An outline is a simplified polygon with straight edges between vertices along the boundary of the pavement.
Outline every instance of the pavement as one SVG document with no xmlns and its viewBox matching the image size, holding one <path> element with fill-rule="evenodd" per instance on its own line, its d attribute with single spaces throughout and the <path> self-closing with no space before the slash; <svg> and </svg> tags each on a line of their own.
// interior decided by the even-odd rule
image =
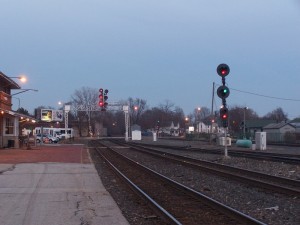
<svg viewBox="0 0 300 225">
<path fill-rule="evenodd" d="M 29 150 L 18 149 L 0 150 L 0 224 L 7 225 L 115 225 L 129 225 L 111 195 L 106 191 L 90 158 L 87 149 L 82 145 L 45 145 Z"/>
</svg>

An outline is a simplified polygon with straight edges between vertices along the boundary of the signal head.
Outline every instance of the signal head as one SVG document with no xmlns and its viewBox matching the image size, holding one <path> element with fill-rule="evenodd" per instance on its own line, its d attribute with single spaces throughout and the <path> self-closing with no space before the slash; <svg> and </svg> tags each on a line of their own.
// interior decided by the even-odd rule
<svg viewBox="0 0 300 225">
<path fill-rule="evenodd" d="M 222 107 L 220 110 L 220 117 L 222 124 L 224 128 L 228 127 L 228 108 L 226 107 Z"/>
<path fill-rule="evenodd" d="M 220 86 L 217 90 L 217 93 L 218 97 L 222 98 L 223 99 L 227 98 L 229 96 L 230 92 L 229 88 L 227 86 L 223 85 L 224 86 Z"/>
<path fill-rule="evenodd" d="M 228 75 L 230 71 L 230 69 L 228 65 L 226 64 L 220 64 L 219 66 L 218 64 L 217 71 L 218 75 L 222 77 L 224 77 Z"/>
</svg>

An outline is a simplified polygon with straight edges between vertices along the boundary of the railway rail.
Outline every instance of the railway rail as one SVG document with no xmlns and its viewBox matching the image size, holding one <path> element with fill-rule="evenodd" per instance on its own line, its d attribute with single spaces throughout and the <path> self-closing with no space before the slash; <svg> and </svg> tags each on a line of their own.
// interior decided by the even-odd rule
<svg viewBox="0 0 300 225">
<path fill-rule="evenodd" d="M 204 160 L 196 159 L 162 151 L 152 148 L 138 145 L 130 143 L 123 143 L 115 142 L 129 147 L 133 150 L 138 151 L 142 151 L 145 153 L 150 154 L 154 156 L 163 158 L 175 161 L 182 164 L 190 166 L 197 169 L 201 170 L 231 179 L 232 179 L 261 188 L 270 190 L 272 192 L 277 192 L 289 195 L 292 195 L 296 197 L 300 197 L 300 181 L 298 180 L 290 179 L 282 177 L 274 176 L 259 172 L 252 171 L 225 165 Z"/>
<path fill-rule="evenodd" d="M 241 157 L 246 157 L 254 159 L 262 160 L 266 160 L 278 162 L 283 162 L 295 164 L 300 164 L 300 154 L 291 154 L 277 153 L 273 153 L 261 152 L 244 150 L 234 149 L 228 149 L 228 153 L 230 156 Z M 163 145 L 159 144 L 139 143 L 135 145 L 143 146 L 169 149 L 171 148 L 175 150 L 182 150 L 194 152 L 200 152 L 212 154 L 224 154 L 224 149 L 219 148 L 221 147 L 206 149 L 205 147 L 199 148 L 187 146 Z"/>
<path fill-rule="evenodd" d="M 160 212 L 170 224 L 264 224 L 264 223 L 225 205 L 205 195 L 179 183 L 152 170 L 120 154 L 115 149 L 119 146 L 111 146 L 105 145 L 105 147 L 100 147 L 96 148 L 97 151 L 101 156 L 114 170 L 120 176 L 133 188 L 153 205 L 154 208 Z"/>
</svg>

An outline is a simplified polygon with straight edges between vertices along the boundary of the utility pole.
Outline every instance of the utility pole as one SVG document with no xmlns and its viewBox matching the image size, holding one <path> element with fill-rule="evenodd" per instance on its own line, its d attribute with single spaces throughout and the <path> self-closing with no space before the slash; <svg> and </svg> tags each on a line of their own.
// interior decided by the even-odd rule
<svg viewBox="0 0 300 225">
<path fill-rule="evenodd" d="M 214 100 L 215 86 L 215 82 L 213 82 L 212 98 L 211 111 L 211 121 L 210 134 L 210 138 L 209 139 L 211 145 L 212 142 L 212 133 L 213 119 L 213 110 Z"/>
</svg>

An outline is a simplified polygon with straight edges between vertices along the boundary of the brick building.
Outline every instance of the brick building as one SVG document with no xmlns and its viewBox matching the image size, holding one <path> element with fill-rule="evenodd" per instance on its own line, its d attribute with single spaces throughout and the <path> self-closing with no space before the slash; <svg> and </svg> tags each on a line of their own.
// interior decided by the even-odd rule
<svg viewBox="0 0 300 225">
<path fill-rule="evenodd" d="M 27 115 L 24 115 L 12 110 L 12 98 L 11 89 L 22 89 L 17 83 L 7 76 L 0 71 L 0 148 L 12 147 L 17 148 L 19 147 L 19 137 L 21 133 L 21 124 L 25 122 L 34 122 L 34 118 Z"/>
</svg>

